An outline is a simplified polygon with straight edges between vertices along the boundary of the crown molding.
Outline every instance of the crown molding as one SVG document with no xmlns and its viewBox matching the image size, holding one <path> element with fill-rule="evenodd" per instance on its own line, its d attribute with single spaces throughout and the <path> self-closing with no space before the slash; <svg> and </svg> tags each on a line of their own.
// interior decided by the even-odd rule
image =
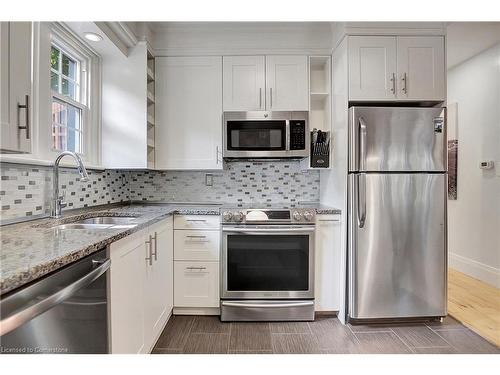
<svg viewBox="0 0 500 375">
<path fill-rule="evenodd" d="M 99 28 L 117 47 L 125 56 L 128 56 L 129 49 L 134 47 L 139 41 L 137 37 L 128 25 L 124 22 L 94 22 Z"/>
</svg>

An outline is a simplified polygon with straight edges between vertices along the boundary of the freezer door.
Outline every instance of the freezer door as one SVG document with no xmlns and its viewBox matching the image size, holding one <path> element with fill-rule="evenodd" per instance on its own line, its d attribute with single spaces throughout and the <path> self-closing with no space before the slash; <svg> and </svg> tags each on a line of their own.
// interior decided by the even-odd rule
<svg viewBox="0 0 500 375">
<path fill-rule="evenodd" d="M 349 317 L 356 319 L 398 318 L 446 316 L 446 225 L 445 174 L 402 174 L 349 174 Z"/>
<path fill-rule="evenodd" d="M 392 172 L 403 171 L 444 171 L 446 167 L 446 143 L 445 109 L 441 108 L 366 107 L 351 107 L 349 119 L 349 171 L 388 171 Z"/>
</svg>

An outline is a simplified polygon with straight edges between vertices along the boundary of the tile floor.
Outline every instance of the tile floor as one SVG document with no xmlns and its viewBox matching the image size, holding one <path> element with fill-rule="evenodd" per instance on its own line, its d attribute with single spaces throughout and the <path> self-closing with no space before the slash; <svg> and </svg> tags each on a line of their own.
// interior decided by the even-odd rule
<svg viewBox="0 0 500 375">
<path fill-rule="evenodd" d="M 443 323 L 438 322 L 400 325 L 343 325 L 334 317 L 321 317 L 312 322 L 242 323 L 222 323 L 216 316 L 173 316 L 154 347 L 153 354 L 215 353 L 222 354 L 335 354 L 421 353 L 425 354 L 458 353 L 462 354 L 477 353 L 500 353 L 500 349 L 473 332 L 451 317 L 447 317 Z"/>
</svg>

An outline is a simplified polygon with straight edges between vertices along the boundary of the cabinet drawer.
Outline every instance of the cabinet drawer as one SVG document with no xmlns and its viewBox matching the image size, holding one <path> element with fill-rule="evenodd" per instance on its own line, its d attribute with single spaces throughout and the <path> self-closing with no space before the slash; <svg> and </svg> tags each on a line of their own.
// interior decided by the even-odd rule
<svg viewBox="0 0 500 375">
<path fill-rule="evenodd" d="M 189 230 L 176 230 L 174 233 L 174 259 L 179 260 L 215 261 L 219 261 L 220 236 L 220 232 L 212 230 L 211 231 Z"/>
<path fill-rule="evenodd" d="M 220 225 L 220 215 L 176 215 L 174 218 L 174 229 L 219 229 Z"/>
<path fill-rule="evenodd" d="M 196 262 L 174 261 L 174 307 L 219 307 L 219 262 Z"/>
</svg>

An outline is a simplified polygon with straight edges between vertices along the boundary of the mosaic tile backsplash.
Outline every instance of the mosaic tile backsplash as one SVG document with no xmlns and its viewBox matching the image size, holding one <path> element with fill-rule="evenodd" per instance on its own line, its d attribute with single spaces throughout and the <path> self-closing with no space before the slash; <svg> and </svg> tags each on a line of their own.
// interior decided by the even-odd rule
<svg viewBox="0 0 500 375">
<path fill-rule="evenodd" d="M 299 162 L 295 161 L 267 162 L 238 162 L 226 163 L 224 170 L 211 173 L 203 171 L 170 171 L 166 172 L 150 171 L 141 171 L 131 175 L 130 186 L 130 199 L 135 200 L 162 200 L 182 202 L 186 201 L 211 202 L 218 202 L 238 205 L 249 204 L 267 205 L 276 204 L 282 204 L 292 207 L 302 201 L 319 201 L 320 176 L 318 171 L 302 171 Z M 212 179 L 212 186 L 206 186 L 207 173 Z"/>
<path fill-rule="evenodd" d="M 23 165 L 17 164 L 1 163 L 0 199 L 1 209 L 1 221 L 23 217 L 50 213 L 52 194 L 52 168 L 43 166 Z M 79 208 L 129 200 L 127 181 L 127 172 L 111 170 L 105 171 L 88 170 L 89 182 L 79 182 L 79 175 L 75 169 L 60 168 L 59 182 L 61 195 L 64 191 L 67 208 Z"/>
<path fill-rule="evenodd" d="M 89 170 L 89 181 L 84 183 L 80 182 L 78 173 L 73 169 L 60 168 L 60 192 L 66 191 L 65 200 L 68 204 L 67 208 L 77 208 L 131 200 L 156 200 L 184 202 L 218 202 L 238 205 L 251 204 L 262 205 L 281 204 L 292 207 L 300 202 L 319 201 L 320 176 L 318 171 L 302 171 L 298 161 L 252 162 L 238 161 L 227 163 L 224 170 L 211 172 L 203 171 L 134 171 L 112 170 L 101 171 Z M 2 221 L 36 215 L 49 213 L 52 195 L 52 167 L 1 163 L 0 200 Z M 207 175 L 212 179 L 212 186 L 207 186 L 206 181 Z"/>
</svg>

